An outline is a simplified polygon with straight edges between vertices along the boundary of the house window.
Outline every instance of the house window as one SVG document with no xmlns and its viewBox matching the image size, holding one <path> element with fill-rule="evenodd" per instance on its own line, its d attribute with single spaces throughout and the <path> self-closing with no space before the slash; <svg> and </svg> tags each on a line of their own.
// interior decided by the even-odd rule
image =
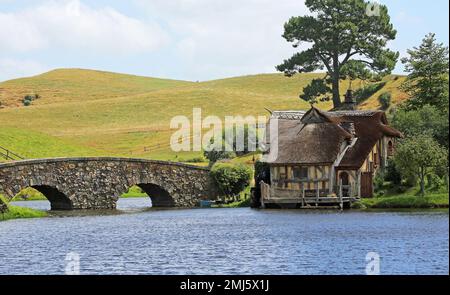
<svg viewBox="0 0 450 295">
<path fill-rule="evenodd" d="M 294 167 L 293 172 L 294 170 L 294 178 L 299 179 L 308 179 L 308 167 Z"/>
</svg>

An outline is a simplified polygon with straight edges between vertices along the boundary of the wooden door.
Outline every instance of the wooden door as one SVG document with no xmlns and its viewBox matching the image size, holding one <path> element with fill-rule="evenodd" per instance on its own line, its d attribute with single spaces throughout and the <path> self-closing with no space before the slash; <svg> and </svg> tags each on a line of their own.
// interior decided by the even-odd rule
<svg viewBox="0 0 450 295">
<path fill-rule="evenodd" d="M 361 197 L 366 198 L 372 198 L 373 196 L 373 180 L 372 173 L 370 172 L 364 172 L 362 173 L 361 174 Z"/>
</svg>

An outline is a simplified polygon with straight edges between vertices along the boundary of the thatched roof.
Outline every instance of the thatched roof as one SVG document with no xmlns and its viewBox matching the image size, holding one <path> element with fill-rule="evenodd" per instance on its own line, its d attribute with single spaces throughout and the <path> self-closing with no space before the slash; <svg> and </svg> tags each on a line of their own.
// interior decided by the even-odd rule
<svg viewBox="0 0 450 295">
<path fill-rule="evenodd" d="M 269 158 L 268 162 L 274 164 L 302 164 L 306 165 L 319 164 L 333 164 L 343 149 L 343 143 L 350 143 L 353 138 L 357 138 L 353 146 L 347 150 L 340 164 L 343 167 L 352 167 L 359 168 L 375 144 L 383 135 L 395 137 L 402 137 L 401 133 L 388 126 L 385 114 L 381 111 L 345 111 L 327 112 L 321 111 L 313 107 L 308 112 L 296 111 L 288 111 L 284 112 L 278 111 L 272 113 L 271 120 L 278 120 L 278 136 L 274 135 L 271 139 Z"/>
</svg>

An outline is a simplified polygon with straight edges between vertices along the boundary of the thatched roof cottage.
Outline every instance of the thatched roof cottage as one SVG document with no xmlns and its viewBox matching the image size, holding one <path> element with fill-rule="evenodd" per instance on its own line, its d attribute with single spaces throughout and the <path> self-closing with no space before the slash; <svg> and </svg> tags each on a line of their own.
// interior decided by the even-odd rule
<svg viewBox="0 0 450 295">
<path fill-rule="evenodd" d="M 261 183 L 262 202 L 266 207 L 286 205 L 293 206 L 306 206 L 311 202 L 315 205 L 323 204 L 328 205 L 346 203 L 361 197 L 372 197 L 373 191 L 373 178 L 379 170 L 386 167 L 388 158 L 393 154 L 396 138 L 403 137 L 401 133 L 388 125 L 386 114 L 382 111 L 367 111 L 353 110 L 326 112 L 313 107 L 308 111 L 273 111 L 269 123 L 277 123 L 277 134 L 268 134 L 269 149 L 265 156 L 266 161 L 270 168 L 270 185 Z"/>
</svg>

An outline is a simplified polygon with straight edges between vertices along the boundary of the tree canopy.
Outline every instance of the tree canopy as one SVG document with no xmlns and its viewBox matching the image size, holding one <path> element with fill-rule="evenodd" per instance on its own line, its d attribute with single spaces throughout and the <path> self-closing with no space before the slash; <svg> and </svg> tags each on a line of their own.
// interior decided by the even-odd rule
<svg viewBox="0 0 450 295">
<path fill-rule="evenodd" d="M 402 86 L 403 90 L 407 92 L 411 97 L 406 103 L 407 109 L 417 109 L 427 104 L 435 105 L 435 106 L 448 109 L 449 99 L 448 85 L 449 81 L 449 49 L 441 43 L 436 42 L 435 34 L 429 33 L 422 41 L 421 45 L 407 51 L 409 56 L 402 59 L 402 63 L 405 64 L 405 71 L 409 73 L 406 81 Z"/>
<path fill-rule="evenodd" d="M 400 144 L 396 151 L 395 160 L 396 167 L 405 175 L 412 175 L 419 178 L 422 197 L 425 193 L 425 177 L 434 170 L 446 165 L 448 158 L 448 154 L 446 149 L 442 147 L 428 134 L 421 134 L 406 139 Z"/>
<path fill-rule="evenodd" d="M 365 78 L 370 71 L 380 74 L 389 74 L 395 66 L 399 54 L 390 50 L 386 47 L 388 41 L 396 38 L 396 31 L 390 21 L 387 7 L 383 5 L 377 6 L 376 13 L 369 12 L 370 3 L 363 0 L 306 0 L 305 4 L 314 15 L 292 17 L 284 26 L 284 32 L 283 37 L 296 48 L 302 46 L 301 50 L 275 68 L 289 76 L 302 72 L 309 72 L 326 69 L 327 74 L 322 83 L 312 82 L 317 84 L 308 89 L 309 93 L 301 98 L 312 101 L 322 94 L 324 89 L 321 84 L 331 84 L 332 99 L 334 107 L 339 107 L 341 104 L 339 88 L 339 81 L 343 76 L 351 76 L 355 78 Z M 317 93 L 311 92 L 317 89 Z"/>
</svg>

